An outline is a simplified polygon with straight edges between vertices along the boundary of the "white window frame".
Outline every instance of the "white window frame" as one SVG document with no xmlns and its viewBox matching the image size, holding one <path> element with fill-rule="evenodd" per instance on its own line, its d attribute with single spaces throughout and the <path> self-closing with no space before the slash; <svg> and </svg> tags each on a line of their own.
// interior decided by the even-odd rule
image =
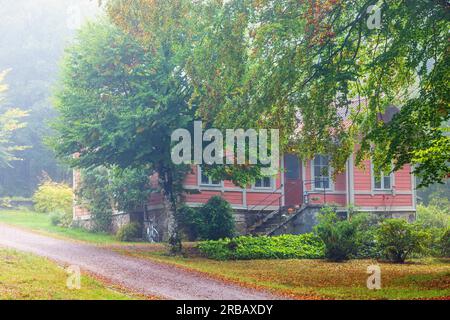
<svg viewBox="0 0 450 320">
<path fill-rule="evenodd" d="M 266 178 L 269 178 L 271 186 L 270 187 L 260 186 L 256 186 L 256 182 L 252 184 L 252 189 L 255 190 L 269 190 L 271 191 L 275 190 L 275 185 L 276 181 L 274 177 L 262 177 L 260 180 L 262 180 Z M 264 182 L 263 180 L 262 182 Z"/>
<path fill-rule="evenodd" d="M 213 184 L 213 179 L 210 177 L 208 177 L 209 182 L 206 184 L 204 183 L 202 178 L 203 174 L 202 175 L 202 170 L 201 166 L 198 166 L 198 185 L 201 187 L 218 188 L 222 188 L 223 186 L 223 181 L 221 181 L 217 184 Z"/>
<path fill-rule="evenodd" d="M 376 188 L 375 184 L 376 184 L 375 178 L 376 178 L 374 169 L 373 162 L 371 162 L 371 180 L 372 190 L 375 191 L 383 191 L 390 192 L 394 190 L 394 182 L 395 176 L 393 172 L 392 171 L 389 175 L 385 175 L 384 173 L 380 173 L 382 174 L 381 181 L 381 186 L 380 188 Z M 385 188 L 384 183 L 384 178 L 389 176 L 390 180 L 390 188 Z"/>
<path fill-rule="evenodd" d="M 331 157 L 326 155 L 316 155 L 313 160 L 310 161 L 311 167 L 311 178 L 312 188 L 310 188 L 314 191 L 333 191 L 334 189 L 334 183 L 332 178 L 333 174 L 333 169 L 331 165 L 329 163 L 328 167 L 329 167 L 328 173 L 329 183 L 329 187 L 324 189 L 325 188 L 316 188 L 315 171 L 315 161 L 318 156 L 326 156 L 330 158 L 331 161 Z"/>
</svg>

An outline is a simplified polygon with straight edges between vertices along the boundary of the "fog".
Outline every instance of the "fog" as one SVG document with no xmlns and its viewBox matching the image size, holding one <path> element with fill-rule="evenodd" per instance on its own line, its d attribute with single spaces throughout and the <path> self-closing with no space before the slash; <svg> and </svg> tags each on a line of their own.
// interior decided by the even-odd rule
<svg viewBox="0 0 450 320">
<path fill-rule="evenodd" d="M 0 0 L 0 71 L 9 70 L 8 74 L 4 82 L 8 85 L 9 89 L 4 95 L 5 100 L 0 106 L 0 113 L 11 107 L 17 107 L 30 112 L 25 129 L 20 130 L 15 134 L 14 141 L 19 145 L 24 145 L 32 147 L 18 155 L 24 160 L 12 162 L 13 168 L 0 168 L 0 196 L 30 196 L 44 172 L 49 174 L 53 179 L 69 181 L 71 175 L 67 169 L 57 164 L 52 153 L 43 143 L 43 137 L 49 134 L 48 121 L 55 115 L 50 99 L 53 85 L 58 76 L 58 69 L 65 47 L 69 45 L 77 30 L 88 20 L 102 13 L 96 0 Z"/>
</svg>

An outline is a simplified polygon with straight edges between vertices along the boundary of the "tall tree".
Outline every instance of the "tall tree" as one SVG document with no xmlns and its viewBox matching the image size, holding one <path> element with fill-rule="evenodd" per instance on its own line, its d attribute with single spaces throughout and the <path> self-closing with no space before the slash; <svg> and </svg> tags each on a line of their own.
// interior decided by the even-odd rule
<svg viewBox="0 0 450 320">
<path fill-rule="evenodd" d="M 56 95 L 57 108 L 59 115 L 54 125 L 57 133 L 53 140 L 56 153 L 59 157 L 64 158 L 73 166 L 88 169 L 100 166 L 117 166 L 121 168 L 146 167 L 159 175 L 160 180 L 169 209 L 171 242 L 175 251 L 179 251 L 181 244 L 173 214 L 178 210 L 183 179 L 188 168 L 174 165 L 171 159 L 171 135 L 174 130 L 189 126 L 194 119 L 195 109 L 188 107 L 190 92 L 185 75 L 179 67 L 171 46 L 179 46 L 190 41 L 188 37 L 169 40 L 164 38 L 167 33 L 156 39 L 162 43 L 152 48 L 146 47 L 116 26 L 107 21 L 89 24 L 78 33 L 77 42 L 68 50 L 65 58 L 62 81 Z M 167 12 L 166 19 L 179 23 L 178 10 L 174 7 L 171 15 Z"/>
<path fill-rule="evenodd" d="M 319 153 L 331 153 L 336 174 L 344 169 L 346 161 L 357 145 L 362 145 L 358 152 L 358 160 L 373 157 L 377 169 L 389 168 L 393 162 L 395 171 L 409 163 L 414 165 L 416 174 L 420 177 L 423 185 L 446 179 L 449 174 L 450 138 L 448 134 L 449 106 L 448 86 L 449 55 L 448 30 L 450 25 L 448 2 L 427 0 L 413 1 L 402 0 L 380 1 L 378 7 L 372 7 L 376 1 L 362 0 L 343 1 L 337 0 L 232 0 L 214 2 L 219 10 L 208 32 L 196 48 L 187 69 L 193 84 L 200 114 L 219 127 L 275 127 L 281 130 L 282 150 L 296 152 L 308 159 Z M 391 119 L 381 116 L 392 106 L 397 106 L 401 111 Z"/>
</svg>

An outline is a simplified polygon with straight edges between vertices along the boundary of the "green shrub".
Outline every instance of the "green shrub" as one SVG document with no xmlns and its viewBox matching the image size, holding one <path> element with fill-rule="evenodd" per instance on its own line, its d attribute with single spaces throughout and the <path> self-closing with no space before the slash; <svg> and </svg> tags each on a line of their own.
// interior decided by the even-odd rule
<svg viewBox="0 0 450 320">
<path fill-rule="evenodd" d="M 442 238 L 448 227 L 450 227 L 450 216 L 448 208 L 441 208 L 437 206 L 433 205 L 426 206 L 422 205 L 418 205 L 417 210 L 417 225 L 419 226 L 430 234 L 430 239 L 429 246 L 426 253 L 432 256 L 442 256 L 443 253 L 442 248 Z"/>
<path fill-rule="evenodd" d="M 356 229 L 355 241 L 356 245 L 356 254 L 352 257 L 359 259 L 364 259 L 371 258 L 376 259 L 380 257 L 380 253 L 376 238 L 376 232 L 382 219 L 378 215 L 365 213 L 357 213 L 359 214 L 352 215 L 350 219 L 353 225 L 355 225 Z"/>
<path fill-rule="evenodd" d="M 200 238 L 202 224 L 204 223 L 199 211 L 195 209 L 185 206 L 184 206 L 177 211 L 177 221 L 181 230 L 185 235 L 189 241 L 195 241 Z"/>
<path fill-rule="evenodd" d="M 42 213 L 61 212 L 71 214 L 72 210 L 73 202 L 73 195 L 72 188 L 65 184 L 57 183 L 47 180 L 40 185 L 34 195 L 33 198 L 35 210 Z"/>
<path fill-rule="evenodd" d="M 11 203 L 11 199 L 9 198 L 0 198 L 0 209 L 11 209 L 13 207 Z"/>
<path fill-rule="evenodd" d="M 425 251 L 430 239 L 430 234 L 426 231 L 416 224 L 410 224 L 406 221 L 402 219 L 386 219 L 377 231 L 377 239 L 380 250 L 384 258 L 396 263 L 404 263 L 408 257 L 414 254 L 418 254 Z"/>
<path fill-rule="evenodd" d="M 440 209 L 439 207 L 431 205 L 430 206 L 418 205 L 417 208 L 417 223 L 421 225 L 422 227 L 427 228 L 434 228 L 445 229 L 450 227 L 450 215 L 446 209 Z"/>
<path fill-rule="evenodd" d="M 440 240 L 440 247 L 441 255 L 445 257 L 450 257 L 450 228 L 448 228 L 443 234 Z"/>
<path fill-rule="evenodd" d="M 201 253 L 208 258 L 219 260 L 240 260 L 263 259 L 316 259 L 324 257 L 324 246 L 321 240 L 316 236 L 312 234 L 304 234 L 302 235 L 284 235 L 276 237 L 252 237 L 248 236 L 238 237 L 234 239 L 225 239 L 214 241 L 209 241 L 201 242 L 198 246 Z"/>
<path fill-rule="evenodd" d="M 81 170 L 80 175 L 81 177 L 77 191 L 77 199 L 78 205 L 86 209 L 90 212 L 93 222 L 94 222 L 92 230 L 95 232 L 111 232 L 114 198 L 109 191 L 110 179 L 110 175 L 108 169 L 103 167 L 99 167 L 88 170 Z"/>
<path fill-rule="evenodd" d="M 199 211 L 200 216 L 199 221 L 200 223 L 199 228 L 200 238 L 207 240 L 215 240 L 234 237 L 235 233 L 235 223 L 233 215 L 233 210 L 228 202 L 219 196 L 213 196 Z"/>
<path fill-rule="evenodd" d="M 131 223 L 129 223 L 121 227 L 118 231 L 116 236 L 119 241 L 126 242 L 136 241 L 142 237 L 142 229 L 140 224 L 135 222 Z"/>
<path fill-rule="evenodd" d="M 72 214 L 70 214 L 63 212 L 54 212 L 50 213 L 50 221 L 52 225 L 57 226 L 63 227 L 67 228 L 71 226 L 72 222 Z"/>
<path fill-rule="evenodd" d="M 315 228 L 315 232 L 325 244 L 325 257 L 330 260 L 338 262 L 347 260 L 356 255 L 357 253 L 357 225 L 351 221 L 340 219 L 335 211 L 331 208 L 327 207 L 322 210 L 318 220 L 320 221 Z"/>
</svg>

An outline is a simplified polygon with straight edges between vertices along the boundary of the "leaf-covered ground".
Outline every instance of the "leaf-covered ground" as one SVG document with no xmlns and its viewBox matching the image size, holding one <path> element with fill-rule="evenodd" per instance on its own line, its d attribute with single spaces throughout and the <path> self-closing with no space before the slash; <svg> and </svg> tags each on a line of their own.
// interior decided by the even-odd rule
<svg viewBox="0 0 450 320">
<path fill-rule="evenodd" d="M 163 247 L 157 245 L 150 246 L 132 246 L 125 248 L 115 248 L 122 253 L 173 264 L 204 273 L 227 281 L 236 282 L 246 286 L 267 288 L 291 297 L 301 299 L 440 299 L 445 298 L 450 300 L 450 259 L 425 259 L 415 260 L 403 265 L 377 262 L 369 260 L 355 260 L 344 263 L 333 263 L 321 260 L 262 260 L 240 261 L 216 261 L 203 258 L 196 255 L 193 250 L 189 250 L 184 257 L 172 257 L 165 255 Z M 381 290 L 368 290 L 367 285 L 367 267 L 375 264 L 381 266 Z"/>
</svg>

